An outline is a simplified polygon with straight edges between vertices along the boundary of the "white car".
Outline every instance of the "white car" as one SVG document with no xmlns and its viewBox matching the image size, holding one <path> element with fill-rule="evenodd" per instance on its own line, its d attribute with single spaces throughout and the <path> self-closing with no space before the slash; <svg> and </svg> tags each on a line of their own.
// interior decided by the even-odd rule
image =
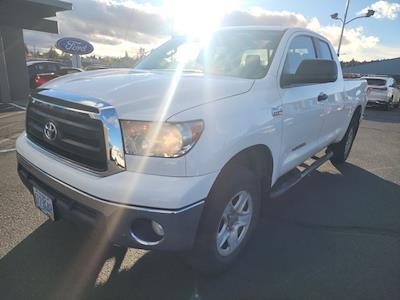
<svg viewBox="0 0 400 300">
<path fill-rule="evenodd" d="M 382 107 L 386 110 L 390 110 L 394 107 L 399 107 L 400 97 L 400 92 L 399 87 L 396 83 L 395 79 L 391 77 L 381 76 L 367 76 L 362 78 L 367 80 L 370 91 L 367 98 L 368 99 L 367 106 L 378 106 Z"/>
<path fill-rule="evenodd" d="M 207 42 L 185 37 L 173 38 L 154 51 L 134 69 L 115 69 L 87 72 L 53 80 L 33 95 L 28 106 L 26 131 L 17 141 L 18 169 L 21 179 L 32 192 L 37 207 L 54 220 L 63 218 L 77 221 L 84 226 L 99 227 L 108 241 L 119 246 L 187 252 L 187 261 L 200 270 L 221 270 L 235 260 L 247 243 L 257 224 L 262 206 L 270 197 L 277 198 L 304 177 L 329 159 L 335 163 L 343 163 L 348 156 L 365 109 L 367 84 L 365 80 L 343 80 L 341 68 L 333 47 L 324 37 L 306 29 L 271 27 L 237 27 L 218 29 Z M 316 161 L 296 177 L 283 176 L 311 157 Z M 325 154 L 314 156 L 325 149 Z"/>
</svg>

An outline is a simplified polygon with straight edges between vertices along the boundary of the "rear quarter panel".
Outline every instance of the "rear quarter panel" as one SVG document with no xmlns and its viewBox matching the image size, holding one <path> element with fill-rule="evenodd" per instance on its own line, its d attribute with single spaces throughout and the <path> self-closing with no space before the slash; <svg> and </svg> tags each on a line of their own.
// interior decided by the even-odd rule
<svg viewBox="0 0 400 300">
<path fill-rule="evenodd" d="M 346 118 L 346 122 L 343 127 L 341 133 L 338 137 L 337 141 L 340 141 L 343 137 L 349 125 L 353 115 L 357 107 L 361 106 L 361 120 L 364 115 L 367 102 L 367 91 L 368 85 L 366 80 L 362 79 L 346 79 L 344 87 L 345 89 L 345 104 Z"/>
</svg>

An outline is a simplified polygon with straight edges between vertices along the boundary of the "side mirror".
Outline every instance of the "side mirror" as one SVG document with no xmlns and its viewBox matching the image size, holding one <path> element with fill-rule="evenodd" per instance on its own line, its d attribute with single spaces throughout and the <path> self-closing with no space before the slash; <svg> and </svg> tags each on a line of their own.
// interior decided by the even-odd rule
<svg viewBox="0 0 400 300">
<path fill-rule="evenodd" d="M 298 84 L 313 84 L 333 82 L 337 81 L 338 75 L 338 71 L 337 66 L 335 61 L 329 60 L 303 60 L 299 66 L 295 74 L 287 74 L 282 76 L 282 85 L 284 86 Z"/>
</svg>

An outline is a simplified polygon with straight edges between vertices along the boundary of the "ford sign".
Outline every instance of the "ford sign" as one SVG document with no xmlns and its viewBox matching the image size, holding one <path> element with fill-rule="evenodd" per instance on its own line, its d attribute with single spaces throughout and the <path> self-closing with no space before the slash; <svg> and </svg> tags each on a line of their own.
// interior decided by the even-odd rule
<svg viewBox="0 0 400 300">
<path fill-rule="evenodd" d="M 93 45 L 92 45 L 88 42 L 81 39 L 76 38 L 66 37 L 67 38 L 62 38 L 57 41 L 56 46 L 58 49 L 62 51 L 70 54 L 83 55 L 91 53 L 94 49 Z"/>
</svg>

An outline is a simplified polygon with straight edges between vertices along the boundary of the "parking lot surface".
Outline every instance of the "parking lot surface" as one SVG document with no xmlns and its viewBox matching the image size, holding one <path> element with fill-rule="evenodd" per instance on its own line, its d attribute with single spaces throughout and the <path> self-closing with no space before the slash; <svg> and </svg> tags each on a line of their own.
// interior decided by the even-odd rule
<svg viewBox="0 0 400 300">
<path fill-rule="evenodd" d="M 25 124 L 25 115 L 23 107 L 18 106 L 14 106 L 9 104 L 0 103 L 0 153 L 8 152 L 8 150 L 15 148 L 15 141 L 18 136 L 24 128 Z"/>
<path fill-rule="evenodd" d="M 126 252 L 116 248 L 104 250 L 102 238 L 81 230 L 63 221 L 52 223 L 35 208 L 32 198 L 20 182 L 17 175 L 15 154 L 12 150 L 16 134 L 23 128 L 23 113 L 17 112 L 2 118 L 7 112 L 0 113 L 0 144 L 0 150 L 11 149 L 0 153 L 0 299 L 243 299 L 400 299 L 400 109 L 389 112 L 369 109 L 360 129 L 348 162 L 337 168 L 328 162 L 285 195 L 266 205 L 263 219 L 255 236 L 245 253 L 234 267 L 220 276 L 202 276 L 193 272 L 181 263 L 179 255 L 131 249 Z"/>
</svg>

